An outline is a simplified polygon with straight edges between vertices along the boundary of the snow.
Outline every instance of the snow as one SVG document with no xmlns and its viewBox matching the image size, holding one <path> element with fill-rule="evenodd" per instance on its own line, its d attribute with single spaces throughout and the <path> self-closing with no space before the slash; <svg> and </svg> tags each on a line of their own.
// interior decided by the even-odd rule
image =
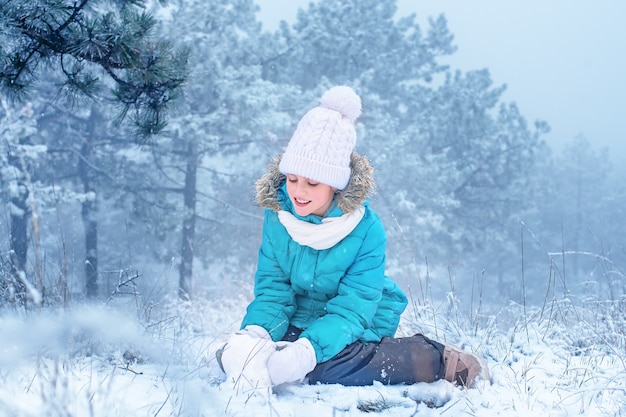
<svg viewBox="0 0 626 417">
<path fill-rule="evenodd" d="M 42 309 L 25 313 L 3 312 L 0 316 L 0 416 L 269 416 L 328 417 L 373 415 L 388 416 L 514 416 L 538 415 L 561 416 L 625 416 L 626 410 L 625 322 L 622 302 L 608 302 L 575 305 L 571 300 L 555 300 L 540 307 L 523 307 L 513 303 L 494 309 L 492 313 L 463 312 L 449 308 L 444 312 L 432 305 L 416 307 L 405 313 L 398 335 L 421 332 L 439 341 L 453 343 L 465 349 L 478 352 L 488 360 L 493 383 L 481 382 L 476 389 L 461 389 L 445 381 L 399 386 L 346 387 L 335 385 L 286 385 L 264 390 L 241 392 L 233 390 L 216 364 L 214 353 L 238 326 L 247 301 L 243 296 L 238 299 L 202 300 L 156 304 L 119 299 L 106 306 L 75 306 L 62 311 Z"/>
</svg>

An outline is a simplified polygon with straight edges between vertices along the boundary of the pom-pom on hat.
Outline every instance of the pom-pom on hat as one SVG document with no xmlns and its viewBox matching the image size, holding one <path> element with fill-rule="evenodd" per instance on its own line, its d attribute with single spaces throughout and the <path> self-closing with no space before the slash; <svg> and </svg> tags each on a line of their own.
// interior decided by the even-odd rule
<svg viewBox="0 0 626 417">
<path fill-rule="evenodd" d="M 350 167 L 350 157 L 356 143 L 356 132 L 354 124 L 361 113 L 361 99 L 349 86 L 337 86 L 325 91 L 320 100 L 320 106 L 313 108 L 301 119 L 283 155 L 279 165 L 279 169 L 281 173 L 301 176 L 342 190 L 348 184 L 351 172 Z"/>
</svg>

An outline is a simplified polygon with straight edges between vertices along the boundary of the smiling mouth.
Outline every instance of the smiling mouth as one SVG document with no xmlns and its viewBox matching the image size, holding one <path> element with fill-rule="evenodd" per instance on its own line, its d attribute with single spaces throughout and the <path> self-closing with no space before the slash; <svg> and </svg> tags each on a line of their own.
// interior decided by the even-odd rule
<svg viewBox="0 0 626 417">
<path fill-rule="evenodd" d="M 308 200 L 301 200 L 297 198 L 294 198 L 293 200 L 296 205 L 302 207 L 307 205 L 312 201 Z"/>
</svg>

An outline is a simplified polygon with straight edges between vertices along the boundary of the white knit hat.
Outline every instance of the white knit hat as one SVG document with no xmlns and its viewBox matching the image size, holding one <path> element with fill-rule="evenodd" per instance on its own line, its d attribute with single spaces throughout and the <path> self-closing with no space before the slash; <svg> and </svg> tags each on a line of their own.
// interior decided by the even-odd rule
<svg viewBox="0 0 626 417">
<path fill-rule="evenodd" d="M 321 105 L 310 110 L 300 121 L 283 155 L 279 165 L 279 169 L 281 173 L 301 176 L 342 190 L 348 184 L 351 172 L 350 167 L 350 157 L 356 143 L 356 132 L 354 124 L 361 113 L 361 100 L 351 87 L 343 86 L 336 86 L 326 91 L 320 99 Z"/>
</svg>

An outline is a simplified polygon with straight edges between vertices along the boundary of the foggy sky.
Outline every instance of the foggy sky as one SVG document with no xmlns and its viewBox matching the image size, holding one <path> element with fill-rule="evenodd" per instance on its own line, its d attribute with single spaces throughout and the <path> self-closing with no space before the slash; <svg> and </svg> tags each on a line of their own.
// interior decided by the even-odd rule
<svg viewBox="0 0 626 417">
<path fill-rule="evenodd" d="M 626 153 L 626 79 L 626 26 L 622 23 L 626 14 L 626 2 L 619 0 L 601 0 L 597 2 L 563 0 L 511 2 L 496 0 L 398 0 L 398 15 L 403 16 L 414 12 L 423 29 L 427 28 L 427 19 L 445 13 L 458 50 L 451 58 L 442 62 L 463 70 L 488 68 L 495 85 L 507 84 L 507 90 L 503 97 L 504 102 L 515 101 L 529 123 L 539 118 L 548 121 L 552 129 L 545 139 L 556 150 L 579 134 L 584 135 L 597 150 L 609 146 L 615 161 L 621 161 Z M 255 0 L 261 9 L 257 15 L 267 29 L 276 29 L 280 20 L 295 21 L 298 8 L 306 8 L 310 0 Z"/>
</svg>

